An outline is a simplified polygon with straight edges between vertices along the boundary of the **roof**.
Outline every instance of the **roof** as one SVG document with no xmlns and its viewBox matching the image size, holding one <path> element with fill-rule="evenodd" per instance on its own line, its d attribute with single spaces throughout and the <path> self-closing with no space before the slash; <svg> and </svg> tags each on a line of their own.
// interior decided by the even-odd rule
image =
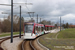
<svg viewBox="0 0 75 50">
<path fill-rule="evenodd" d="M 53 27 L 55 26 L 49 25 L 45 25 L 45 27 Z"/>
<path fill-rule="evenodd" d="M 44 26 L 44 24 L 40 24 L 31 22 L 26 22 L 24 23 L 30 24 L 34 24 L 36 26 Z M 45 25 L 45 27 L 53 27 L 55 26 L 49 25 Z"/>
</svg>

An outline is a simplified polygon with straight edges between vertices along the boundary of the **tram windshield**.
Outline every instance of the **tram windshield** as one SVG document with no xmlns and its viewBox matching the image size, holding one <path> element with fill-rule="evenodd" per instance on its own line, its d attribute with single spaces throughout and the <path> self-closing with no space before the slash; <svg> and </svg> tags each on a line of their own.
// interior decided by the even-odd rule
<svg viewBox="0 0 75 50">
<path fill-rule="evenodd" d="M 32 24 L 28 25 L 30 24 L 26 24 L 25 27 L 25 33 L 32 33 L 33 29 L 33 25 Z"/>
</svg>

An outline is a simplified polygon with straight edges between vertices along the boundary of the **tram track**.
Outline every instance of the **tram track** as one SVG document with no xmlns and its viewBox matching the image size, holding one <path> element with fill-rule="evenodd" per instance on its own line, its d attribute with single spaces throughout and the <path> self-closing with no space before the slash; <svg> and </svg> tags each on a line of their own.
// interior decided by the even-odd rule
<svg viewBox="0 0 75 50">
<path fill-rule="evenodd" d="M 22 50 L 37 50 L 33 47 L 32 43 L 32 40 L 24 40 L 22 44 Z"/>
<path fill-rule="evenodd" d="M 25 40 L 23 41 L 21 47 L 22 45 L 22 49 L 20 50 L 49 50 L 47 48 L 40 45 L 37 40 L 39 39 L 37 38 L 33 40 Z"/>
<path fill-rule="evenodd" d="M 22 44 L 21 45 L 21 50 L 46 50 L 44 48 L 39 46 L 37 42 L 37 39 L 39 38 L 37 38 L 33 40 L 23 40 Z M 3 38 L 1 42 L 0 40 L 0 45 L 1 47 L 1 43 L 11 38 L 12 37 L 6 37 L 8 38 Z M 13 36 L 13 38 L 18 37 L 20 36 Z M 4 50 L 1 48 L 0 46 L 0 50 Z M 23 35 L 22 34 L 22 36 L 23 36 Z"/>
</svg>

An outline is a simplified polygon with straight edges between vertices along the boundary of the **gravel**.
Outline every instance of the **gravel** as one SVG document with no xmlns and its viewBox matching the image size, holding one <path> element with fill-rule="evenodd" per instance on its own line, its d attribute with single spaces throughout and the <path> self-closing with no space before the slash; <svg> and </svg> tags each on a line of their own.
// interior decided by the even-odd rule
<svg viewBox="0 0 75 50">
<path fill-rule="evenodd" d="M 13 43 L 10 43 L 10 39 L 5 41 L 1 44 L 1 47 L 5 50 L 18 50 L 19 48 L 19 44 L 22 43 L 23 39 L 23 36 L 22 38 L 16 37 L 18 38 L 13 38 Z"/>
</svg>

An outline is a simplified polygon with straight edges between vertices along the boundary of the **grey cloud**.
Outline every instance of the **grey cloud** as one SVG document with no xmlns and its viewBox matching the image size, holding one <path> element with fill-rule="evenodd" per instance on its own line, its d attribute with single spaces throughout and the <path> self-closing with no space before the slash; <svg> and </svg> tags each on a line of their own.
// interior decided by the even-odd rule
<svg viewBox="0 0 75 50">
<path fill-rule="evenodd" d="M 27 8 L 22 7 L 22 12 L 28 12 L 29 10 L 28 9 L 29 9 L 31 10 L 29 11 L 35 12 L 35 16 L 34 16 L 35 18 L 37 13 L 38 14 L 40 18 L 41 16 L 42 15 L 43 15 L 42 18 L 43 17 L 47 20 L 54 20 L 52 21 L 57 20 L 59 19 L 53 18 L 50 17 L 56 17 L 63 16 L 67 14 L 71 14 L 69 13 L 74 14 L 75 14 L 75 1 L 73 0 L 69 1 L 71 0 L 27 0 L 28 3 L 32 3 L 34 4 L 30 6 L 26 6 L 29 8 L 27 9 Z M 9 7 L 6 8 L 2 6 L 1 5 L 0 10 L 4 11 L 5 10 L 9 10 L 11 8 Z M 27 1 L 25 0 L 14 0 L 14 3 L 24 2 L 23 3 Z M 22 16 L 25 17 L 29 17 L 29 15 L 25 13 L 23 13 Z M 19 7 L 16 9 L 14 9 L 14 13 L 17 12 L 19 13 Z M 7 4 L 9 2 L 10 3 L 12 1 L 7 0 Z M 24 6 L 24 5 L 23 4 L 23 6 Z M 1 9 L 1 7 L 2 7 L 2 8 Z M 53 14 L 54 13 L 56 14 Z M 19 17 L 19 14 L 18 15 Z M 71 20 L 71 22 L 72 22 L 72 21 Z"/>
</svg>

